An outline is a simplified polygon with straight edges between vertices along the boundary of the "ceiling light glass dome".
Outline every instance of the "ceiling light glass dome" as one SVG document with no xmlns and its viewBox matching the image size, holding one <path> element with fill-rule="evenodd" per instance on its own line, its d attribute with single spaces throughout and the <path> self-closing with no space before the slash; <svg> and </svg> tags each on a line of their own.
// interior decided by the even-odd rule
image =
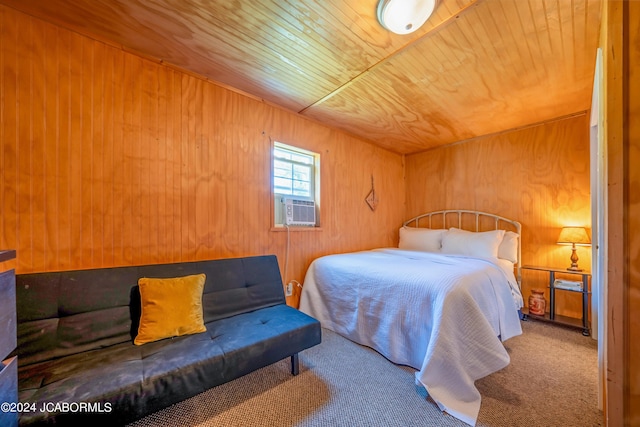
<svg viewBox="0 0 640 427">
<path fill-rule="evenodd" d="M 377 17 L 382 26 L 388 30 L 397 34 L 408 34 L 415 31 L 421 27 L 431 15 L 434 11 L 437 0 L 380 0 L 377 11 Z"/>
</svg>

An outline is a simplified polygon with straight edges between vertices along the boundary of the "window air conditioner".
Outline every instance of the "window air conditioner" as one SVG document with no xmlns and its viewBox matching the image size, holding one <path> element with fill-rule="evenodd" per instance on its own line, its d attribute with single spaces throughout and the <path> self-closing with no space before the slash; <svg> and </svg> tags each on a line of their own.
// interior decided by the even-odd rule
<svg viewBox="0 0 640 427">
<path fill-rule="evenodd" d="M 315 213 L 315 202 L 307 200 L 291 199 L 283 199 L 285 224 L 299 226 L 315 226 L 316 222 Z"/>
</svg>

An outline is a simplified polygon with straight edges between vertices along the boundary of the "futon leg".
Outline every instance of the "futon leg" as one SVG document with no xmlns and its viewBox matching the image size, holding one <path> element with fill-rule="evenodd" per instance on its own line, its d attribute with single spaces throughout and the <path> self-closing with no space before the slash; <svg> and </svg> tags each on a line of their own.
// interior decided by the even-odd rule
<svg viewBox="0 0 640 427">
<path fill-rule="evenodd" d="M 296 353 L 291 356 L 291 372 L 293 376 L 298 375 L 299 371 L 299 360 L 298 353 Z"/>
</svg>

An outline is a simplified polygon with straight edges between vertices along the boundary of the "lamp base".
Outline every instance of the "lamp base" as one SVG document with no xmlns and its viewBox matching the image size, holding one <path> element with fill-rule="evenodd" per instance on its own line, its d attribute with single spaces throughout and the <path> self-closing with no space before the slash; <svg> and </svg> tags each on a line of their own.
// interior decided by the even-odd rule
<svg viewBox="0 0 640 427">
<path fill-rule="evenodd" d="M 577 255 L 576 248 L 575 244 L 573 244 L 572 249 L 572 254 L 570 259 L 571 261 L 571 266 L 566 270 L 570 271 L 574 271 L 576 272 L 583 271 L 582 269 L 578 268 L 578 260 L 579 260 Z"/>
</svg>

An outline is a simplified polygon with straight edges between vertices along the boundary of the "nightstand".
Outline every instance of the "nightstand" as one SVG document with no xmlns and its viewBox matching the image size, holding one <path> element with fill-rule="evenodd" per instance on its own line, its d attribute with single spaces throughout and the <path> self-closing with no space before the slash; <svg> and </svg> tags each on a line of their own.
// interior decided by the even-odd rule
<svg viewBox="0 0 640 427">
<path fill-rule="evenodd" d="M 582 334 L 586 336 L 590 336 L 590 327 L 588 319 L 589 299 L 589 277 L 592 275 L 587 271 L 575 271 L 559 268 L 537 266 L 525 265 L 523 269 L 542 271 L 549 273 L 549 290 L 550 294 L 549 307 L 549 313 L 548 318 L 545 316 L 539 316 L 527 313 L 529 317 L 546 320 L 572 326 L 577 326 L 582 328 Z M 577 325 L 569 320 L 571 318 L 560 318 L 555 315 L 555 291 L 577 292 L 582 294 L 582 312 L 581 325 Z M 561 288 L 554 285 L 556 279 L 555 277 L 556 273 L 568 274 L 581 276 L 582 287 L 578 288 Z"/>
</svg>

